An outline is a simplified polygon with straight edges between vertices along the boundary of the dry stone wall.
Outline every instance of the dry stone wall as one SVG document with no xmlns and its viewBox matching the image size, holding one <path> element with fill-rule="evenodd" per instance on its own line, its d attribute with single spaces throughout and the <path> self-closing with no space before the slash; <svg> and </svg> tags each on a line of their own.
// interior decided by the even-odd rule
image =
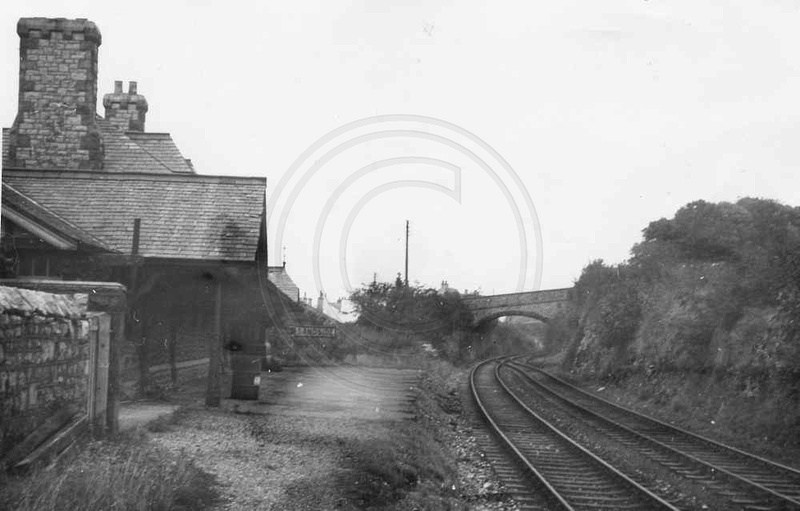
<svg viewBox="0 0 800 511">
<path fill-rule="evenodd" d="M 0 456 L 56 411 L 71 406 L 85 411 L 87 399 L 87 375 L 89 360 L 89 322 L 86 315 L 88 299 L 86 294 L 60 295 L 0 286 Z"/>
</svg>

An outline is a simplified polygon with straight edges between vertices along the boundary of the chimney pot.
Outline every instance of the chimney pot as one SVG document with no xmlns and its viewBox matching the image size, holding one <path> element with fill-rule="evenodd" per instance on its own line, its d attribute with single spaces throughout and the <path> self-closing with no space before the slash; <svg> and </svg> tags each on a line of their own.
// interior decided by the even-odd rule
<svg viewBox="0 0 800 511">
<path fill-rule="evenodd" d="M 146 115 L 148 108 L 147 99 L 137 93 L 137 81 L 132 81 L 128 82 L 129 88 L 127 93 L 123 92 L 122 87 L 122 81 L 114 81 L 114 93 L 105 94 L 103 98 L 103 105 L 105 109 L 105 119 L 117 128 L 123 131 L 129 131 L 144 132 Z"/>
</svg>

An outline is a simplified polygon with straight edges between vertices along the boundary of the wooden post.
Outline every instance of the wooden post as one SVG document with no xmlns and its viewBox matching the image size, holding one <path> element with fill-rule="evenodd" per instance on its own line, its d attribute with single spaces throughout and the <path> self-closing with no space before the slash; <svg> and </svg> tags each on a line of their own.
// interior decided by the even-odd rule
<svg viewBox="0 0 800 511">
<path fill-rule="evenodd" d="M 94 412 L 95 416 L 91 427 L 99 433 L 103 433 L 107 422 L 107 417 L 110 357 L 110 326 L 111 322 L 109 314 L 103 312 L 95 319 L 98 323 L 96 357 L 96 377 L 94 378 L 95 392 Z"/>
<path fill-rule="evenodd" d="M 96 382 L 97 376 L 99 335 L 96 315 L 89 318 L 90 329 L 89 338 L 89 347 L 87 388 L 87 417 L 89 421 L 89 427 L 91 434 L 95 433 L 94 428 L 96 416 L 96 397 L 97 387 Z"/>
<path fill-rule="evenodd" d="M 149 387 L 149 358 L 146 327 L 146 315 L 143 311 L 143 303 L 141 298 L 144 293 L 140 290 L 138 285 L 139 275 L 137 262 L 134 258 L 130 270 L 130 281 L 128 288 L 130 299 L 129 304 L 133 322 L 130 326 L 137 349 L 139 362 L 140 380 L 140 394 L 145 397 Z M 137 256 L 139 249 L 141 222 L 140 218 L 134 218 L 131 256 Z"/>
<path fill-rule="evenodd" d="M 89 318 L 90 330 L 89 355 L 89 372 L 87 384 L 87 414 L 89 430 L 93 434 L 101 435 L 105 432 L 107 423 L 107 409 L 109 389 L 109 380 L 108 375 L 109 371 L 110 325 L 110 316 L 106 313 L 91 313 Z"/>
<path fill-rule="evenodd" d="M 133 325 L 134 337 L 136 343 L 139 362 L 140 388 L 140 393 L 144 398 L 149 390 L 150 371 L 149 373 L 150 361 L 148 339 L 148 323 L 149 317 L 143 307 L 138 307 L 134 310 L 134 314 L 138 316 L 138 321 Z"/>
<path fill-rule="evenodd" d="M 214 331 L 212 336 L 209 341 L 209 363 L 206 402 L 206 406 L 211 407 L 219 407 L 221 400 L 221 379 L 222 331 L 222 281 L 216 275 L 215 303 L 214 320 Z"/>
<path fill-rule="evenodd" d="M 119 393 L 121 373 L 120 368 L 120 355 L 123 343 L 125 343 L 125 317 L 126 313 L 124 309 L 112 312 L 110 327 L 109 366 L 108 376 L 109 382 L 107 404 L 107 425 L 109 434 L 116 434 L 119 429 L 118 419 L 119 413 Z"/>
<path fill-rule="evenodd" d="M 169 354 L 169 361 L 171 378 L 171 382 L 174 387 L 178 384 L 178 375 L 176 363 L 177 363 L 177 350 L 178 328 L 175 324 L 177 314 L 172 313 L 171 321 L 173 322 L 170 327 L 169 342 L 168 348 Z"/>
</svg>

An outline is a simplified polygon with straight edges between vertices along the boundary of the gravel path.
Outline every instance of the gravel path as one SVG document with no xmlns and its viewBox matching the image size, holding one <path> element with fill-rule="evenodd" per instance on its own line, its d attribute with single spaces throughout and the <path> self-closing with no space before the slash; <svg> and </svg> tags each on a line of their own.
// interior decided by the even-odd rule
<svg viewBox="0 0 800 511">
<path fill-rule="evenodd" d="M 503 495 L 502 487 L 481 455 L 470 433 L 471 424 L 457 413 L 442 411 L 440 402 L 423 390 L 425 379 L 420 371 L 408 370 L 337 367 L 333 368 L 293 368 L 277 373 L 263 373 L 259 402 L 225 401 L 222 410 L 208 410 L 197 404 L 184 407 L 175 426 L 151 435 L 153 441 L 168 449 L 190 457 L 203 469 L 215 475 L 221 486 L 222 499 L 216 510 L 303 510 L 364 508 L 359 499 L 358 462 L 352 458 L 354 445 L 368 449 L 371 444 L 391 437 L 398 421 L 419 420 L 432 427 L 458 460 L 459 487 L 452 490 L 464 500 L 463 509 L 516 509 L 513 501 Z"/>
</svg>

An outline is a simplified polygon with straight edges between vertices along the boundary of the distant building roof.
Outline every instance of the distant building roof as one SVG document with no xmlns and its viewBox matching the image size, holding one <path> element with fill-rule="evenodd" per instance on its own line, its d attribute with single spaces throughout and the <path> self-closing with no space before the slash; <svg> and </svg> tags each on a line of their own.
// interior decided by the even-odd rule
<svg viewBox="0 0 800 511">
<path fill-rule="evenodd" d="M 296 303 L 300 300 L 299 288 L 293 281 L 286 271 L 285 266 L 268 266 L 268 277 L 271 282 L 273 282 L 278 289 Z"/>
<path fill-rule="evenodd" d="M 50 213 L 68 225 L 99 240 L 110 250 L 128 254 L 132 247 L 134 219 L 141 219 L 138 255 L 146 257 L 209 260 L 254 261 L 258 250 L 266 246 L 265 211 L 266 178 L 206 176 L 189 173 L 148 174 L 142 173 L 115 173 L 91 171 L 4 170 L 2 181 L 32 203 L 48 205 L 39 211 L 40 215 Z"/>
<path fill-rule="evenodd" d="M 330 318 L 338 322 L 343 322 L 343 323 L 355 321 L 358 317 L 358 315 L 352 302 L 346 299 L 340 299 L 335 302 L 329 302 L 325 299 L 323 306 L 323 313 Z"/>
</svg>

